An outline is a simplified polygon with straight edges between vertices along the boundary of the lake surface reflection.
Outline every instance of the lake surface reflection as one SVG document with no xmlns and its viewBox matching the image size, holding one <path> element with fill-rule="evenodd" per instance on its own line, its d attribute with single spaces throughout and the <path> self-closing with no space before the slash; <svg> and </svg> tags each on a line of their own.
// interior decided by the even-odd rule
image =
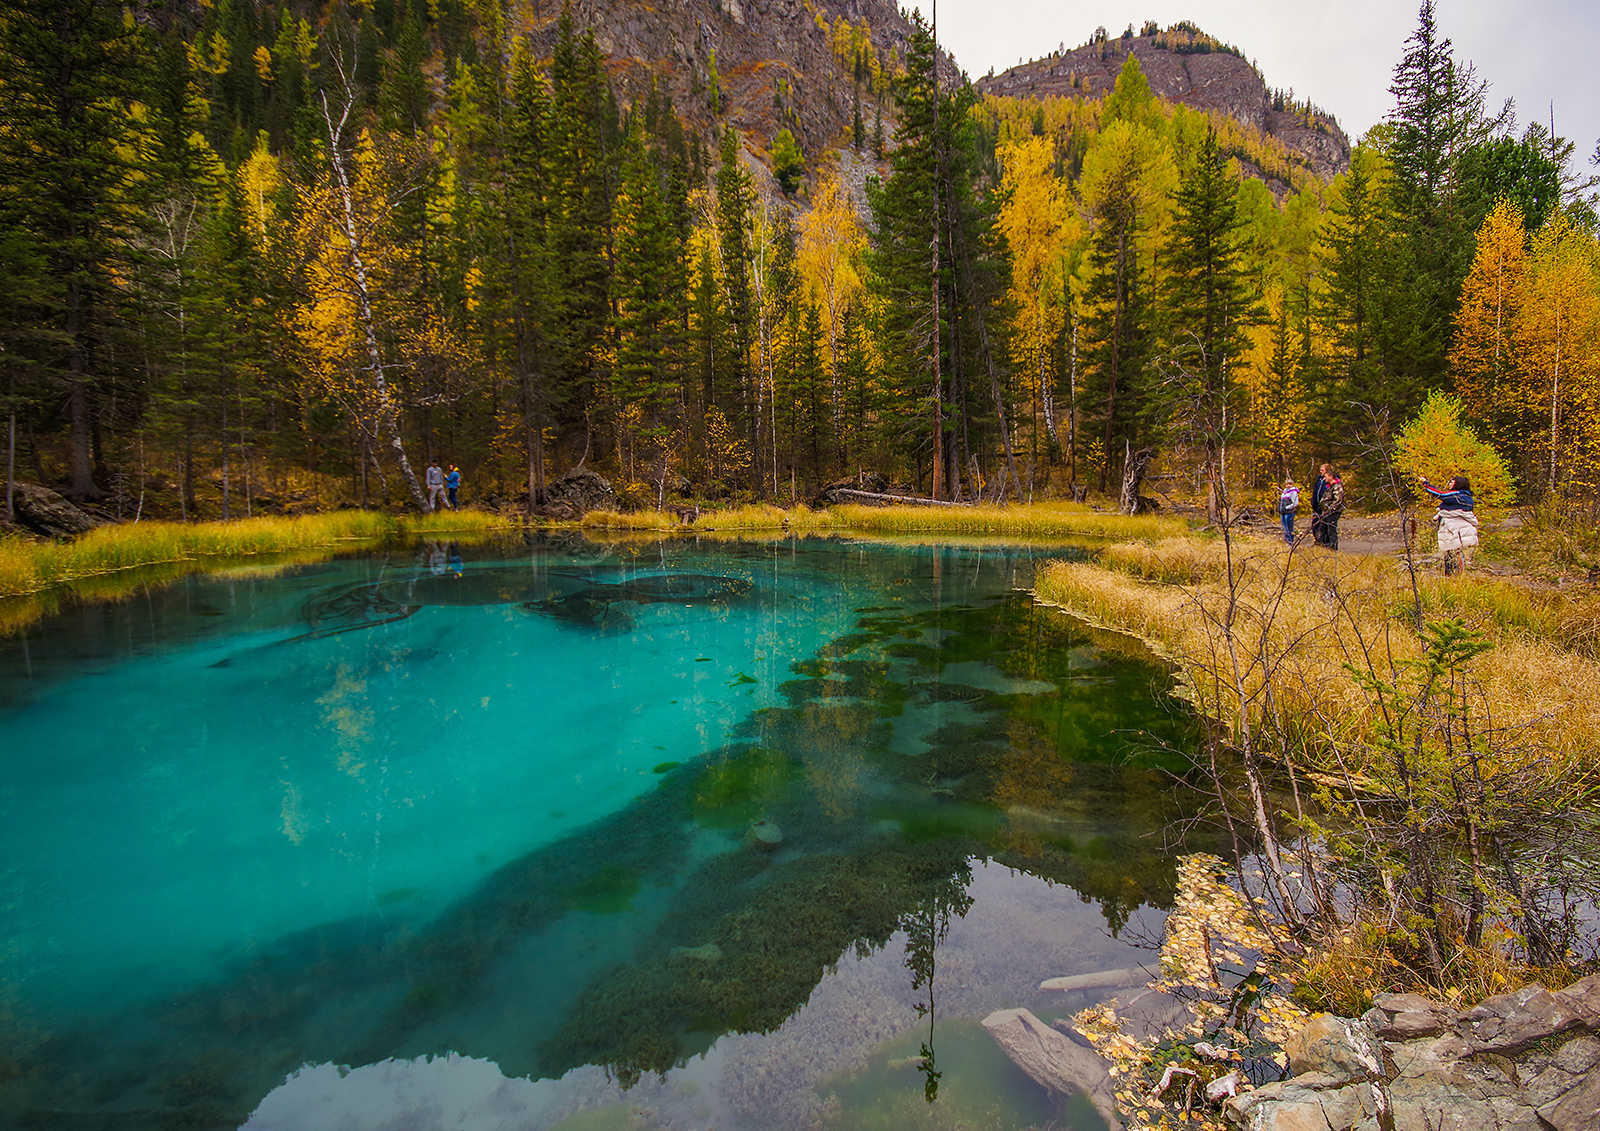
<svg viewBox="0 0 1600 1131">
<path fill-rule="evenodd" d="M 0 899 L 0 1123 L 48 1126 L 320 1128 L 837 1128 L 1097 1126 L 1086 1104 L 1059 1108 L 1000 1056 L 975 1022 L 994 1008 L 1024 1005 L 1049 1018 L 1088 1003 L 1037 991 L 1041 978 L 1138 965 L 1172 895 L 1175 828 L 1200 804 L 1182 782 L 1191 724 L 1161 668 L 1137 646 L 1031 602 L 1032 564 L 1063 549 L 870 545 L 837 539 L 601 545 L 570 537 L 472 547 L 432 544 L 285 569 L 195 576 L 123 603 L 75 608 L 0 647 Z"/>
</svg>

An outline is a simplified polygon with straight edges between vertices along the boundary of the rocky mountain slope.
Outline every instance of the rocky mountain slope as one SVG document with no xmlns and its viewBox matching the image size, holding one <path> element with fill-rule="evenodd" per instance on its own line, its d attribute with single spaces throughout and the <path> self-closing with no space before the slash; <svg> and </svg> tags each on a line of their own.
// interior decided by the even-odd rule
<svg viewBox="0 0 1600 1131">
<path fill-rule="evenodd" d="M 768 150 L 778 130 L 789 128 L 810 164 L 819 153 L 849 143 L 857 98 L 869 138 L 881 105 L 887 134 L 892 132 L 885 96 L 889 74 L 903 67 L 910 24 L 894 0 L 673 0 L 668 4 L 637 0 L 574 0 L 571 7 L 575 27 L 593 29 L 619 100 L 625 105 L 649 95 L 653 84 L 671 94 L 680 117 L 707 139 L 719 121 L 731 122 L 755 151 Z M 521 0 L 517 13 L 518 26 L 546 56 L 554 45 L 561 9 L 559 0 Z"/>
<path fill-rule="evenodd" d="M 1222 114 L 1281 141 L 1294 159 L 1325 182 L 1348 167 L 1351 144 L 1333 117 L 1305 105 L 1298 106 L 1269 90 L 1262 76 L 1249 61 L 1187 24 L 1161 31 L 1148 24 L 1143 34 L 1112 39 L 1099 35 L 1086 45 L 1053 53 L 976 81 L 980 93 L 1019 98 L 1102 97 L 1111 90 L 1129 54 L 1136 56 L 1156 96 L 1201 110 Z"/>
</svg>

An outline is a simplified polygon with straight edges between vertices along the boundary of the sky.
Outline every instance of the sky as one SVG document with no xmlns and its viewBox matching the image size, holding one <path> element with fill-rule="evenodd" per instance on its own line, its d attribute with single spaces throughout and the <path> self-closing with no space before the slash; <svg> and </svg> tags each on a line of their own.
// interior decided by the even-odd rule
<svg viewBox="0 0 1600 1131">
<path fill-rule="evenodd" d="M 1269 86 L 1289 89 L 1333 114 L 1354 142 L 1390 113 L 1392 74 L 1416 25 L 1421 0 L 1092 0 L 1082 3 L 1057 0 L 939 0 L 939 39 L 972 78 L 1042 55 L 1064 43 L 1069 48 L 1085 43 L 1098 25 L 1116 36 L 1131 22 L 1136 30 L 1153 18 L 1164 28 L 1186 18 L 1214 37 L 1234 45 L 1255 62 Z M 1600 130 L 1600 0 L 1434 0 L 1437 31 L 1453 41 L 1456 60 L 1474 62 L 1479 78 L 1491 83 L 1486 100 L 1495 113 L 1507 97 L 1515 99 L 1519 127 L 1534 118 L 1547 123 L 1553 101 L 1556 132 L 1576 142 L 1575 162 L 1585 174 L 1599 171 L 1589 164 Z M 905 7 L 918 6 L 928 16 L 931 0 L 900 0 Z"/>
</svg>

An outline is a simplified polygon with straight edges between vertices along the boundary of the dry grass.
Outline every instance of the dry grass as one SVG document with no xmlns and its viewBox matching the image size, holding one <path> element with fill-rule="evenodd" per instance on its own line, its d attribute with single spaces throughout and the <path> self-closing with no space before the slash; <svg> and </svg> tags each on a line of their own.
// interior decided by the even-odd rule
<svg viewBox="0 0 1600 1131">
<path fill-rule="evenodd" d="M 838 525 L 850 530 L 880 533 L 935 533 L 1038 537 L 1103 538 L 1152 540 L 1184 534 L 1189 526 L 1180 518 L 1147 515 L 1131 516 L 1095 512 L 1080 504 L 1060 503 L 1037 503 L 1029 505 L 953 507 L 898 506 L 882 507 L 843 505 L 830 508 Z"/>
<path fill-rule="evenodd" d="M 502 519 L 480 512 L 465 511 L 401 517 L 356 510 L 294 517 L 265 517 L 222 523 L 140 522 L 101 527 L 69 542 L 47 543 L 15 538 L 0 540 L 0 597 L 36 593 L 67 582 L 77 585 L 94 576 L 165 563 L 191 562 L 206 558 L 235 558 L 378 540 L 397 536 L 454 537 L 484 533 L 507 526 Z"/>
<path fill-rule="evenodd" d="M 1353 678 L 1348 666 L 1385 668 L 1421 657 L 1406 574 L 1395 560 L 1375 556 L 1331 554 L 1258 542 L 1235 542 L 1235 569 L 1241 580 L 1233 636 L 1241 656 L 1270 655 L 1277 662 L 1270 699 L 1277 712 L 1313 719 L 1329 739 L 1355 736 L 1367 727 L 1369 699 Z M 1573 631 L 1545 598 L 1504 583 L 1422 579 L 1425 617 L 1462 615 L 1496 644 L 1470 667 L 1497 726 L 1516 729 L 1524 743 L 1540 747 L 1577 771 L 1600 743 L 1600 698 L 1591 693 L 1600 683 L 1600 662 L 1564 644 Z M 1139 635 L 1178 663 L 1182 681 L 1201 707 L 1229 721 L 1229 697 L 1204 681 L 1224 663 L 1226 642 L 1215 628 L 1227 615 L 1223 543 L 1217 540 L 1169 539 L 1153 544 L 1121 544 L 1106 548 L 1098 564 L 1052 562 L 1039 572 L 1036 584 L 1040 598 L 1064 606 L 1098 624 Z M 1245 670 L 1246 701 L 1260 708 L 1269 700 L 1260 667 Z"/>
</svg>

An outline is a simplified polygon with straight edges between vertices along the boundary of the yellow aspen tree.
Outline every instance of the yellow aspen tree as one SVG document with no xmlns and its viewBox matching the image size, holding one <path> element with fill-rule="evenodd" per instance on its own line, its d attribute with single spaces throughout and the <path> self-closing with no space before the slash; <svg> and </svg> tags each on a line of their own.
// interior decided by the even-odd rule
<svg viewBox="0 0 1600 1131">
<path fill-rule="evenodd" d="M 266 135 L 261 135 L 252 153 L 239 167 L 237 177 L 245 204 L 245 214 L 254 235 L 259 239 L 269 235 L 269 222 L 274 212 L 273 200 L 283 184 L 278 158 L 269 152 Z"/>
<path fill-rule="evenodd" d="M 386 163 L 368 131 L 351 129 L 357 98 L 350 92 L 336 104 L 324 95 L 321 108 L 328 143 L 326 167 L 316 182 L 302 193 L 303 219 L 301 238 L 310 301 L 301 307 L 295 326 L 329 389 L 345 393 L 341 400 L 361 410 L 358 416 L 369 439 L 390 449 L 414 506 L 425 511 L 428 503 L 408 457 L 399 424 L 399 405 L 392 389 L 378 310 L 385 270 L 404 254 L 402 249 L 383 246 L 381 231 L 393 208 Z"/>
<path fill-rule="evenodd" d="M 1527 270 L 1526 235 L 1521 208 L 1502 199 L 1486 217 L 1477 234 L 1474 261 L 1463 286 L 1449 361 L 1456 387 L 1470 417 L 1484 423 L 1493 442 L 1508 447 L 1517 444 L 1528 431 L 1527 415 L 1516 413 L 1515 394 L 1518 383 L 1518 352 L 1513 335 L 1523 304 Z"/>
<path fill-rule="evenodd" d="M 1043 424 L 1053 442 L 1059 443 L 1052 396 L 1056 380 L 1055 346 L 1065 325 L 1068 291 L 1064 284 L 1063 261 L 1068 249 L 1081 241 L 1084 232 L 1065 187 L 1054 173 L 1054 140 L 1042 135 L 1002 146 L 999 155 L 1003 168 L 1003 202 L 996 220 L 1011 250 L 1012 275 L 1010 297 L 1015 312 L 1011 337 L 1014 368 L 1027 375 L 1033 419 L 1034 461 L 1036 465 L 1041 409 L 1044 414 Z"/>
<path fill-rule="evenodd" d="M 830 378 L 834 404 L 838 405 L 839 330 L 844 311 L 863 290 L 860 268 L 860 258 L 865 247 L 865 234 L 847 190 L 835 174 L 830 174 L 817 190 L 811 210 L 801 218 L 797 256 L 798 267 L 807 299 L 817 305 L 824 314 Z"/>
<path fill-rule="evenodd" d="M 1241 368 L 1241 380 L 1248 400 L 1245 432 L 1255 438 L 1258 472 L 1267 472 L 1280 481 L 1286 474 L 1311 419 L 1308 391 L 1299 371 L 1304 352 L 1304 341 L 1295 327 L 1290 302 L 1283 287 L 1275 284 L 1266 291 L 1266 321 L 1247 330 L 1252 345 Z"/>
<path fill-rule="evenodd" d="M 1580 454 L 1587 450 L 1591 466 L 1595 439 L 1600 436 L 1600 421 L 1596 420 L 1595 364 L 1600 328 L 1600 283 L 1596 269 L 1596 251 L 1593 240 L 1575 226 L 1565 211 L 1557 211 L 1531 239 L 1525 296 L 1516 325 L 1516 337 L 1522 353 L 1523 404 L 1538 410 L 1545 426 L 1546 489 L 1554 495 L 1564 467 L 1574 486 L 1586 486 L 1589 468 L 1579 469 Z"/>
</svg>

